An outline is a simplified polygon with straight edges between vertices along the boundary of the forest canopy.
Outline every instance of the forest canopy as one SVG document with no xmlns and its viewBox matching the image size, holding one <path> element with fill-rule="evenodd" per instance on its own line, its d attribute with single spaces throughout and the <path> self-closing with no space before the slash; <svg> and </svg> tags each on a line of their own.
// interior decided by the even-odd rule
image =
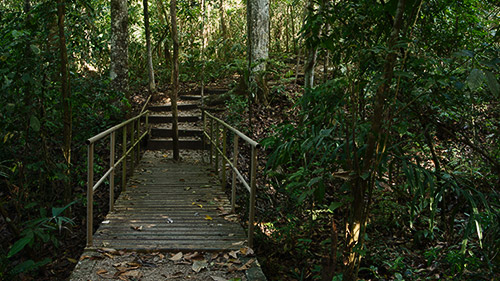
<svg viewBox="0 0 500 281">
<path fill-rule="evenodd" d="M 66 278 L 70 272 L 84 247 L 86 156 L 85 140 L 137 113 L 150 95 L 154 101 L 167 100 L 169 92 L 205 85 L 219 85 L 231 90 L 217 98 L 207 97 L 203 104 L 225 110 L 219 117 L 263 144 L 258 180 L 256 253 L 269 280 L 413 280 L 432 279 L 491 280 L 500 278 L 500 216 L 499 212 L 500 160 L 500 6 L 496 0 L 360 0 L 356 1 L 296 0 L 203 0 L 197 1 L 131 0 L 13 0 L 0 3 L 0 279 L 42 276 L 46 279 Z M 101 172 L 109 159 L 97 156 L 95 169 Z M 102 219 L 108 204 L 103 196 L 104 205 L 97 207 Z"/>
</svg>

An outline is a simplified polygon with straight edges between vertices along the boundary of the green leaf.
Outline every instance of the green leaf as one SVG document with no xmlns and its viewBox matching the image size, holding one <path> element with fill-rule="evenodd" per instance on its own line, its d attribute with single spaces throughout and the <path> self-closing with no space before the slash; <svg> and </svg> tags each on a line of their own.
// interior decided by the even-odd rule
<svg viewBox="0 0 500 281">
<path fill-rule="evenodd" d="M 332 202 L 328 208 L 331 211 L 333 211 L 338 208 L 342 206 L 344 204 L 341 202 Z"/>
<path fill-rule="evenodd" d="M 316 184 L 322 180 L 322 177 L 316 177 L 312 179 L 308 182 L 307 186 L 310 187 Z"/>
<path fill-rule="evenodd" d="M 24 247 L 34 239 L 34 236 L 32 231 L 28 231 L 26 235 L 14 243 L 9 252 L 8 253 L 7 258 L 9 258 L 21 251 Z"/>
<path fill-rule="evenodd" d="M 467 79 L 467 82 L 471 90 L 476 90 L 480 87 L 483 82 L 485 78 L 484 72 L 478 69 L 473 69 L 469 75 Z"/>
<path fill-rule="evenodd" d="M 497 97 L 500 96 L 500 86 L 494 74 L 488 71 L 485 71 L 486 79 L 487 84 L 492 94 L 493 94 Z"/>
<path fill-rule="evenodd" d="M 34 54 L 39 55 L 41 52 L 39 48 L 35 45 L 30 45 L 30 47 Z"/>
<path fill-rule="evenodd" d="M 36 116 L 32 115 L 30 118 L 30 127 L 36 132 L 38 132 L 40 129 L 40 122 L 38 118 Z"/>
</svg>

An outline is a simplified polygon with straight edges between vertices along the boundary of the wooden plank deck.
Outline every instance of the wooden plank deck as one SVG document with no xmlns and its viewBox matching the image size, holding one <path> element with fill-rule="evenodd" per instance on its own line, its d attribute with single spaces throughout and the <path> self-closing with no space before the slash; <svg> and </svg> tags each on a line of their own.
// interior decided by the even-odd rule
<svg viewBox="0 0 500 281">
<path fill-rule="evenodd" d="M 109 213 L 94 235 L 93 249 L 103 247 L 123 250 L 138 251 L 215 251 L 239 249 L 246 244 L 246 236 L 241 226 L 237 223 L 228 221 L 221 214 L 230 211 L 230 203 L 209 166 L 190 163 L 176 163 L 169 159 L 164 159 L 157 157 L 152 153 L 146 153 L 129 183 L 127 190 L 120 195 L 116 202 L 114 211 Z"/>
</svg>

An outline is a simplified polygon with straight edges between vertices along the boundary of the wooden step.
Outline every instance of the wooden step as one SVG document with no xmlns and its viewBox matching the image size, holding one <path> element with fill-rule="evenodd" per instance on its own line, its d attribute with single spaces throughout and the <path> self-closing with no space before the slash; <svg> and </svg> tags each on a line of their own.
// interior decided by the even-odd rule
<svg viewBox="0 0 500 281">
<path fill-rule="evenodd" d="M 168 123 L 172 123 L 172 116 L 170 115 L 150 115 L 149 118 L 149 123 L 154 124 Z M 201 120 L 201 116 L 179 116 L 178 118 L 178 122 L 196 122 Z"/>
<path fill-rule="evenodd" d="M 151 137 L 154 138 L 171 138 L 173 135 L 173 131 L 172 129 L 152 128 L 151 133 Z M 204 134 L 202 130 L 181 129 L 180 129 L 178 130 L 179 134 L 179 137 L 200 137 Z"/>
<path fill-rule="evenodd" d="M 168 104 L 167 105 L 153 106 L 148 107 L 148 111 L 149 110 L 153 112 L 170 111 L 171 111 L 171 106 L 172 105 Z M 177 110 L 191 110 L 196 109 L 200 106 L 197 104 L 178 104 L 177 108 L 179 109 Z"/>
<path fill-rule="evenodd" d="M 225 88 L 205 88 L 204 90 L 204 94 L 207 95 L 222 94 L 227 92 L 231 89 Z M 181 95 L 201 95 L 201 88 L 196 88 L 198 89 L 195 89 L 185 93 L 181 93 Z"/>
<path fill-rule="evenodd" d="M 201 95 L 182 95 L 178 97 L 182 100 L 199 100 L 201 99 Z"/>
<path fill-rule="evenodd" d="M 157 150 L 164 149 L 171 150 L 173 145 L 173 141 L 169 139 L 150 139 L 148 142 L 147 149 L 152 150 Z M 203 149 L 203 142 L 200 140 L 179 140 L 179 149 L 199 150 Z"/>
</svg>

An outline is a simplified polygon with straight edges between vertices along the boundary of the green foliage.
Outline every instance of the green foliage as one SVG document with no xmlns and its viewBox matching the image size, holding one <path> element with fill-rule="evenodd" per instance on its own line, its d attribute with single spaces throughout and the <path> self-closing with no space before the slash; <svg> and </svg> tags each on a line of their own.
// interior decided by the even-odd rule
<svg viewBox="0 0 500 281">
<path fill-rule="evenodd" d="M 39 251 L 42 246 L 50 242 L 56 247 L 59 245 L 59 241 L 57 237 L 57 233 L 61 234 L 62 229 L 66 229 L 75 224 L 72 220 L 62 215 L 67 208 L 76 203 L 76 200 L 61 208 L 52 207 L 51 215 L 48 217 L 44 208 L 40 209 L 40 217 L 26 222 L 21 233 L 21 238 L 14 243 L 5 257 L 2 256 L 1 260 L 6 260 L 11 258 L 22 251 L 27 247 L 35 251 Z M 32 259 L 28 259 L 21 262 L 8 271 L 8 277 L 13 278 L 19 274 L 37 270 L 37 269 L 41 268 L 52 261 L 50 258 L 46 257 L 41 260 L 35 261 Z"/>
</svg>

